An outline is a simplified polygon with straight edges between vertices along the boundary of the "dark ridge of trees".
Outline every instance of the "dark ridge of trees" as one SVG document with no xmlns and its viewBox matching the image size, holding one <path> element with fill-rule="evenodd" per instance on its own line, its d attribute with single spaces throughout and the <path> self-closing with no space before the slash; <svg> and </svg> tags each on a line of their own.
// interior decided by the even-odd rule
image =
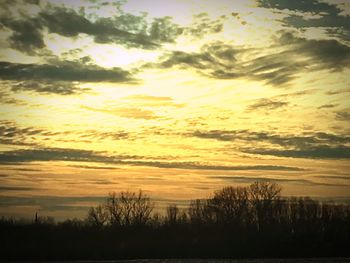
<svg viewBox="0 0 350 263">
<path fill-rule="evenodd" d="M 203 258 L 306 257 L 350 257 L 350 206 L 330 203 L 322 203 L 307 197 L 281 198 L 281 186 L 271 182 L 257 182 L 247 187 L 226 187 L 213 193 L 211 198 L 191 201 L 188 209 L 180 209 L 175 205 L 168 205 L 164 215 L 154 213 L 152 200 L 141 191 L 137 193 L 130 192 L 110 193 L 104 203 L 90 209 L 85 220 L 75 219 L 57 223 L 51 218 L 44 218 L 36 215 L 34 220 L 30 222 L 4 218 L 0 219 L 1 260 L 21 260 L 124 259 L 147 258 Z"/>
</svg>

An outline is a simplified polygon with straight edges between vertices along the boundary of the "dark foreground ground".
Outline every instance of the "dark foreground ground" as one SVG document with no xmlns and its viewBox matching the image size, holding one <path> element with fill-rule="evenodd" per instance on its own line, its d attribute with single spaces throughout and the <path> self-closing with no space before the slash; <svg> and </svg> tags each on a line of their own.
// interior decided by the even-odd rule
<svg viewBox="0 0 350 263">
<path fill-rule="evenodd" d="M 75 219 L 57 223 L 51 220 L 35 216 L 34 220 L 28 222 L 4 218 L 0 219 L 0 260 L 25 261 L 55 261 L 61 263 L 66 263 L 70 260 L 87 260 L 79 262 L 113 262 L 99 260 L 131 260 L 139 258 L 150 260 L 118 261 L 114 262 L 162 262 L 166 263 L 189 262 L 263 262 L 288 262 L 292 263 L 311 262 L 350 262 L 350 205 L 322 203 L 305 197 L 286 199 L 277 196 L 280 190 L 277 185 L 265 182 L 256 182 L 248 188 L 227 187 L 215 193 L 213 198 L 202 200 L 194 200 L 184 212 L 173 206 L 168 207 L 166 216 L 153 215 L 149 197 L 144 197 L 142 193 L 131 193 L 111 194 L 105 203 L 89 210 L 88 217 L 84 220 Z M 262 260 L 221 260 L 230 258 L 237 259 L 257 258 Z M 162 258 L 162 260 L 151 260 L 154 258 Z M 184 260 L 173 260 L 173 258 L 181 258 Z M 274 260 L 269 258 L 279 258 Z"/>
<path fill-rule="evenodd" d="M 314 258 L 310 259 L 246 259 L 242 260 L 222 259 L 156 259 L 122 260 L 117 260 L 115 261 L 111 260 L 103 261 L 104 260 L 96 261 L 88 261 L 90 260 L 82 261 L 52 261 L 52 263 L 140 263 L 199 263 L 345 263 L 350 262 L 350 258 Z M 20 261 L 19 263 L 32 263 L 36 261 Z"/>
</svg>

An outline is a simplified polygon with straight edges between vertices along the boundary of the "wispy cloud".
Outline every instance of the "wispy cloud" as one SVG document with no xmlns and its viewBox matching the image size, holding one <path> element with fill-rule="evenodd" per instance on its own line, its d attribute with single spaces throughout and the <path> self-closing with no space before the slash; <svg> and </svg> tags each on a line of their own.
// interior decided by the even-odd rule
<svg viewBox="0 0 350 263">
<path fill-rule="evenodd" d="M 31 90 L 43 93 L 53 93 L 67 95 L 75 93 L 79 91 L 74 82 L 127 82 L 134 81 L 130 72 L 128 72 L 119 68 L 106 69 L 96 65 L 84 62 L 80 60 L 72 61 L 62 61 L 55 59 L 49 64 L 25 64 L 6 62 L 0 62 L 0 79 L 14 82 L 11 86 L 12 90 Z"/>
<path fill-rule="evenodd" d="M 125 100 L 132 104 L 132 103 L 139 104 L 143 106 L 152 107 L 173 107 L 180 108 L 185 106 L 185 104 L 181 103 L 175 103 L 171 97 L 153 96 L 141 94 L 136 94 L 138 95 L 133 95 L 122 98 Z"/>
<path fill-rule="evenodd" d="M 249 49 L 222 42 L 215 42 L 203 45 L 200 52 L 195 52 L 173 51 L 164 56 L 159 62 L 150 66 L 154 67 L 167 68 L 179 67 L 182 68 L 191 68 L 208 77 L 220 79 L 232 79 L 243 78 L 263 81 L 268 84 L 278 87 L 287 84 L 296 78 L 301 72 L 314 71 L 323 69 L 327 69 L 337 71 L 349 67 L 350 55 L 350 47 L 335 40 L 320 39 L 322 40 L 308 39 L 296 35 L 288 31 L 282 31 L 276 39 L 271 53 L 264 55 L 252 57 L 252 52 L 259 53 L 259 49 Z M 243 57 L 250 57 L 250 59 L 243 59 Z M 278 51 L 273 51 L 278 46 Z M 288 60 L 284 59 L 287 57 L 291 58 Z M 147 68 L 151 65 L 147 63 Z M 312 64 L 312 68 L 307 66 Z M 317 49 L 313 48 L 317 45 Z"/>
<path fill-rule="evenodd" d="M 0 187 L 0 192 L 9 191 L 26 191 L 37 190 L 37 188 L 22 186 L 7 186 L 3 185 L 1 186 Z"/>
<path fill-rule="evenodd" d="M 248 149 L 248 148 L 242 151 L 253 154 L 266 155 L 278 156 L 282 157 L 305 158 L 320 158 L 339 159 L 343 158 L 347 159 L 350 158 L 350 147 L 344 146 L 324 146 L 322 145 L 320 146 L 302 147 L 298 149 L 268 149 L 264 148 Z"/>
<path fill-rule="evenodd" d="M 117 107 L 112 109 L 98 108 L 91 107 L 87 106 L 81 106 L 81 108 L 93 111 L 111 114 L 114 115 L 126 118 L 139 119 L 147 119 L 145 120 L 157 119 L 161 117 L 156 115 L 151 111 L 138 108 L 131 108 Z"/>
<path fill-rule="evenodd" d="M 136 15 L 124 12 L 121 8 L 117 11 L 119 14 L 112 17 L 98 18 L 92 19 L 84 11 L 78 12 L 73 9 L 56 5 L 47 5 L 46 8 L 41 9 L 35 17 L 23 14 L 21 18 L 16 18 L 9 15 L 3 15 L 0 20 L 0 24 L 13 32 L 8 39 L 12 47 L 28 54 L 35 54 L 38 50 L 46 47 L 43 36 L 45 31 L 72 38 L 78 37 L 80 33 L 92 36 L 96 43 L 111 43 L 120 44 L 130 48 L 135 47 L 149 49 L 153 49 L 158 47 L 163 43 L 172 42 L 182 33 L 183 29 L 172 21 L 171 17 L 161 17 L 155 18 L 149 22 L 145 14 L 141 15 Z M 13 1 L 12 9 L 19 8 Z"/>
<path fill-rule="evenodd" d="M 350 121 L 350 112 L 346 111 L 339 111 L 337 112 L 336 113 L 336 119 L 342 121 Z"/>
<path fill-rule="evenodd" d="M 254 103 L 250 105 L 249 105 L 247 109 L 250 111 L 259 110 L 275 110 L 281 108 L 283 108 L 289 105 L 289 102 L 283 101 L 274 100 L 268 99 L 259 99 Z"/>
<path fill-rule="evenodd" d="M 220 141 L 241 141 L 246 143 L 255 143 L 249 146 L 244 146 L 240 148 L 240 151 L 251 154 L 268 155 L 298 158 L 350 158 L 350 147 L 344 145 L 350 143 L 350 136 L 330 134 L 321 132 L 301 135 L 281 135 L 268 132 L 257 132 L 245 130 L 236 130 L 230 131 L 213 130 L 209 131 L 196 131 L 191 134 L 186 134 L 192 136 L 204 139 L 214 139 Z M 266 143 L 270 143 L 269 147 Z M 277 144 L 280 148 L 276 148 Z"/>
<path fill-rule="evenodd" d="M 279 183 L 287 183 L 307 185 L 314 186 L 325 186 L 344 187 L 349 187 L 350 185 L 343 184 L 339 183 L 328 183 L 318 182 L 310 180 L 299 178 L 295 179 L 283 178 L 263 177 L 265 176 L 260 177 L 244 176 L 210 176 L 210 178 L 215 179 L 217 179 L 232 182 L 236 182 L 251 183 L 257 181 L 271 181 Z"/>
<path fill-rule="evenodd" d="M 0 155 L 0 162 L 13 163 L 43 161 L 62 161 L 83 162 L 106 163 L 120 165 L 143 166 L 162 168 L 184 169 L 195 170 L 222 170 L 226 171 L 251 170 L 268 170 L 273 171 L 277 170 L 286 171 L 298 171 L 303 170 L 302 168 L 286 166 L 272 165 L 239 165 L 235 166 L 225 165 L 213 165 L 200 163 L 186 162 L 175 162 L 157 161 L 147 160 L 147 157 L 141 156 L 113 155 L 109 155 L 99 152 L 76 149 L 50 148 L 43 148 L 45 149 L 18 150 L 7 152 L 2 152 Z"/>
</svg>

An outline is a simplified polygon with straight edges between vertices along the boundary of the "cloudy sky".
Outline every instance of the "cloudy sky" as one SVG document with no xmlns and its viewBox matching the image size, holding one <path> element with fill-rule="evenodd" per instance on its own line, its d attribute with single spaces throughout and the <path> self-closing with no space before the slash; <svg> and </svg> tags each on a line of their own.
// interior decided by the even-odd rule
<svg viewBox="0 0 350 263">
<path fill-rule="evenodd" d="M 213 191 L 227 185 L 246 185 L 258 180 L 273 180 L 283 185 L 283 195 L 307 195 L 320 198 L 344 200 L 350 197 L 350 5 L 348 0 L 316 0 L 298 1 L 276 0 L 185 0 L 109 1 L 87 0 L 18 1 L 2 0 L 0 9 L 0 215 L 31 216 L 38 210 L 39 214 L 61 218 L 85 215 L 88 206 L 98 203 L 111 191 L 142 189 L 161 203 L 207 197 Z"/>
</svg>

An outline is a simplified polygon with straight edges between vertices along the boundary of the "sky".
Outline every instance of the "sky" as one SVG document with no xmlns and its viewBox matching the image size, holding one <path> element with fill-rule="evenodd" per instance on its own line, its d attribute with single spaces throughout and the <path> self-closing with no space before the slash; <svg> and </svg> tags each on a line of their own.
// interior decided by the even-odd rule
<svg viewBox="0 0 350 263">
<path fill-rule="evenodd" d="M 189 199 L 209 197 L 214 191 L 226 186 L 246 186 L 256 181 L 267 180 L 276 182 L 282 186 L 284 196 L 306 196 L 339 202 L 350 199 L 350 4 L 348 0 L 312 0 L 298 1 L 276 0 L 149 0 L 145 1 L 51 0 L 2 0 L 0 6 L 0 216 L 31 217 L 36 213 L 57 218 L 84 217 L 88 208 L 103 201 L 111 191 L 142 191 L 154 199 L 160 207 L 170 203 L 185 204 Z"/>
</svg>

